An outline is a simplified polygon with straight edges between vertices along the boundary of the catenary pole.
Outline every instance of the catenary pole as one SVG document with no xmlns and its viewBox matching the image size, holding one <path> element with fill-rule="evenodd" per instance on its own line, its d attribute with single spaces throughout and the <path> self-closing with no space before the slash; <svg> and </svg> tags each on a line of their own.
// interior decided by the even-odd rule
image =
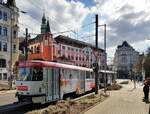
<svg viewBox="0 0 150 114">
<path fill-rule="evenodd" d="M 28 28 L 26 28 L 26 32 L 25 43 L 25 59 L 27 62 L 28 56 Z"/>
<path fill-rule="evenodd" d="M 95 94 L 98 94 L 98 55 L 96 55 L 96 64 L 95 68 L 96 66 L 95 70 L 96 68 L 95 73 Z M 95 21 L 96 19 L 95 24 L 95 41 L 96 51 L 98 51 L 98 14 L 95 15 Z"/>
</svg>

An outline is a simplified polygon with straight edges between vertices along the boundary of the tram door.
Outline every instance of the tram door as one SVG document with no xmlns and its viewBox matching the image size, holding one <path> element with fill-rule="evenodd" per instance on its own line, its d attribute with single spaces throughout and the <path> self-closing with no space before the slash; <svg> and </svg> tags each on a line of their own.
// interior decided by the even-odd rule
<svg viewBox="0 0 150 114">
<path fill-rule="evenodd" d="M 80 88 L 83 93 L 85 90 L 85 71 L 80 71 Z"/>
<path fill-rule="evenodd" d="M 54 101 L 59 99 L 59 69 L 47 69 L 47 100 L 50 101 Z"/>
<path fill-rule="evenodd" d="M 57 67 L 55 70 L 54 68 L 52 72 L 53 76 L 53 81 L 52 85 L 53 89 L 52 88 L 53 92 L 52 91 L 53 94 L 53 100 L 58 100 L 60 96 L 59 93 L 60 95 L 59 81 L 60 83 L 59 78 L 59 70 Z"/>
</svg>

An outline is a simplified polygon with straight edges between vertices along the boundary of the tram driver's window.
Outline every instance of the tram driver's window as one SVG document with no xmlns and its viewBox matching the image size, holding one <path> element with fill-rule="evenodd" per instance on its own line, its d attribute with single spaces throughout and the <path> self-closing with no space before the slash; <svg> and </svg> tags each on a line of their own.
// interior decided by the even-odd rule
<svg viewBox="0 0 150 114">
<path fill-rule="evenodd" d="M 34 68 L 33 71 L 33 76 L 32 80 L 35 81 L 42 81 L 43 79 L 43 72 L 41 68 Z"/>
</svg>

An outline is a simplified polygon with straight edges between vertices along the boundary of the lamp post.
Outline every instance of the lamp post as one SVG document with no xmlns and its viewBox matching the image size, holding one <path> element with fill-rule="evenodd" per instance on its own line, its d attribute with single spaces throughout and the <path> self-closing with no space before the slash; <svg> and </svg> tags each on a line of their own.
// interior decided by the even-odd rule
<svg viewBox="0 0 150 114">
<path fill-rule="evenodd" d="M 95 94 L 98 94 L 98 57 L 96 54 L 96 65 L 94 65 L 95 67 Z M 95 17 L 96 21 L 95 22 L 95 43 L 96 51 L 98 51 L 98 16 L 96 13 Z"/>
</svg>

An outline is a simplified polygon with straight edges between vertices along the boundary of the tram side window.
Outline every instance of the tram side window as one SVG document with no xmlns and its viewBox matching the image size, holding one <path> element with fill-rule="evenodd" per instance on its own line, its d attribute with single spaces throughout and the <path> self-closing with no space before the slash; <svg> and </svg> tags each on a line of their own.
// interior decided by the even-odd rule
<svg viewBox="0 0 150 114">
<path fill-rule="evenodd" d="M 71 70 L 64 70 L 64 78 L 67 79 L 73 79 L 74 77 L 73 71 Z"/>
<path fill-rule="evenodd" d="M 87 71 L 86 74 L 86 79 L 90 79 L 92 77 L 90 75 L 91 73 Z"/>
<path fill-rule="evenodd" d="M 77 70 L 73 70 L 72 72 L 73 76 L 74 79 L 78 79 L 79 77 L 79 72 Z"/>
<path fill-rule="evenodd" d="M 33 74 L 32 81 L 42 81 L 43 79 L 43 72 L 42 68 L 34 68 L 33 70 Z"/>
</svg>

